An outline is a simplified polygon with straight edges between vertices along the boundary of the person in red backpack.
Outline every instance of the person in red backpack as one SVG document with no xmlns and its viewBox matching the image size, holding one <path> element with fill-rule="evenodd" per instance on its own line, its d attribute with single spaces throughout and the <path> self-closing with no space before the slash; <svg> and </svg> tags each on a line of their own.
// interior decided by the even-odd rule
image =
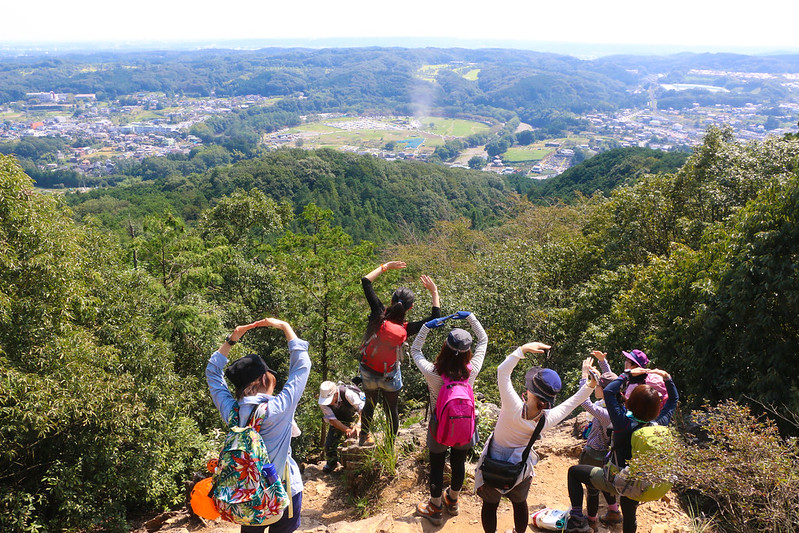
<svg viewBox="0 0 799 533">
<path fill-rule="evenodd" d="M 370 432 L 374 409 L 381 394 L 386 415 L 390 421 L 392 434 L 396 435 L 399 426 L 398 399 L 402 384 L 400 365 L 400 354 L 405 337 L 417 334 L 425 322 L 441 316 L 438 290 L 432 279 L 425 275 L 421 276 L 421 282 L 430 293 L 432 298 L 432 309 L 429 317 L 424 320 L 406 323 L 406 314 L 413 306 L 415 299 L 414 293 L 407 287 L 397 288 L 392 295 L 390 304 L 387 308 L 377 296 L 372 286 L 375 279 L 388 270 L 405 268 L 407 263 L 400 261 L 390 261 L 379 266 L 362 278 L 362 285 L 370 310 L 367 327 L 361 347 L 361 363 L 359 369 L 366 401 L 362 414 L 362 423 L 359 439 L 360 446 L 374 444 Z"/>
<path fill-rule="evenodd" d="M 467 453 L 478 440 L 476 427 L 466 443 L 451 445 L 439 441 L 443 422 L 437 417 L 439 402 L 444 396 L 445 387 L 457 386 L 461 383 L 468 386 L 468 391 L 471 395 L 472 415 L 474 405 L 473 388 L 474 382 L 482 367 L 486 352 L 488 338 L 483 327 L 473 313 L 462 311 L 448 317 L 431 320 L 422 327 L 411 348 L 411 353 L 415 363 L 426 379 L 430 395 L 430 404 L 434 411 L 435 421 L 431 419 L 427 435 L 427 445 L 430 457 L 430 500 L 417 505 L 417 513 L 437 526 L 443 522 L 442 510 L 446 509 L 450 515 L 455 516 L 459 513 L 458 499 L 465 477 L 465 464 Z M 430 329 L 440 327 L 449 318 L 466 319 L 478 340 L 473 345 L 472 337 L 467 331 L 458 328 L 451 330 L 442 346 L 434 363 L 427 360 L 421 351 Z M 450 487 L 444 492 L 443 487 L 445 460 L 448 449 L 450 453 L 451 479 Z M 474 427 L 475 421 L 473 417 L 471 422 Z"/>
</svg>

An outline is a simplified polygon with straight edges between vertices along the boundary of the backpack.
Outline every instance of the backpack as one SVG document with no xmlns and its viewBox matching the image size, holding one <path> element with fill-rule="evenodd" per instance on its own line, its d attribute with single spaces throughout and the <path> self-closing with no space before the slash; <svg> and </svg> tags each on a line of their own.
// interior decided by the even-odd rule
<svg viewBox="0 0 799 533">
<path fill-rule="evenodd" d="M 658 482 L 652 482 L 645 479 L 631 478 L 630 468 L 629 464 L 620 470 L 613 463 L 609 463 L 612 483 L 620 495 L 639 502 L 645 502 L 659 500 L 672 488 L 672 482 L 668 480 L 670 476 L 665 476 L 666 480 Z M 632 459 L 639 457 L 643 454 L 655 452 L 663 448 L 665 443 L 673 437 L 668 427 L 652 423 L 638 427 L 633 430 L 631 437 Z"/>
<path fill-rule="evenodd" d="M 278 521 L 289 504 L 289 497 L 279 477 L 270 484 L 264 469 L 270 462 L 267 450 L 259 431 L 266 412 L 266 403 L 262 403 L 255 409 L 248 425 L 244 427 L 239 427 L 239 407 L 237 402 L 229 419 L 229 431 L 219 455 L 217 467 L 214 473 L 211 497 L 223 519 L 242 525 L 266 525 Z"/>
<path fill-rule="evenodd" d="M 433 436 L 438 443 L 447 446 L 464 446 L 470 443 L 475 433 L 475 405 L 473 389 L 468 380 L 460 381 L 450 380 L 447 376 L 442 375 L 443 384 L 439 392 L 435 408 L 436 425 Z"/>
<path fill-rule="evenodd" d="M 407 331 L 404 324 L 398 324 L 388 320 L 384 320 L 375 334 L 362 344 L 360 351 L 362 355 L 361 362 L 370 369 L 385 374 L 393 371 L 400 358 L 403 344 L 407 338 Z"/>
</svg>

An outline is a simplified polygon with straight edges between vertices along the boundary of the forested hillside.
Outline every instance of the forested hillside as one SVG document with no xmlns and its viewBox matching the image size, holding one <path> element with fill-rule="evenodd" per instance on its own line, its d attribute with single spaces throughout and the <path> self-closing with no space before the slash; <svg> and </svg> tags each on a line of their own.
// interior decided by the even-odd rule
<svg viewBox="0 0 799 533">
<path fill-rule="evenodd" d="M 496 223 L 503 215 L 509 203 L 510 190 L 504 178 L 494 174 L 412 162 L 388 162 L 369 156 L 361 156 L 330 150 L 309 151 L 297 149 L 273 152 L 258 158 L 220 166 L 202 174 L 186 176 L 175 173 L 151 183 L 93 191 L 87 194 L 68 195 L 67 199 L 79 217 L 90 214 L 100 217 L 108 227 L 127 227 L 131 219 L 140 219 L 147 214 L 159 214 L 167 207 L 185 221 L 194 222 L 202 216 L 202 210 L 235 191 L 258 189 L 277 203 L 287 203 L 294 214 L 298 214 L 310 202 L 333 213 L 333 224 L 341 226 L 356 240 L 393 241 L 412 235 L 423 236 L 438 221 L 466 217 L 477 229 Z"/>
<path fill-rule="evenodd" d="M 598 191 L 607 196 L 612 190 L 621 185 L 632 185 L 641 177 L 647 174 L 659 174 L 675 172 L 684 164 L 688 156 L 686 152 L 666 152 L 644 148 L 619 148 L 601 153 L 578 165 L 570 168 L 561 174 L 545 180 L 532 181 L 530 190 L 527 195 L 533 202 L 561 200 L 571 203 L 579 196 L 589 196 Z"/>
<path fill-rule="evenodd" d="M 564 377 L 564 390 L 574 390 L 581 360 L 595 347 L 609 352 L 614 370 L 621 367 L 620 349 L 640 348 L 675 377 L 684 410 L 733 398 L 762 412 L 772 405 L 786 418 L 779 421 L 784 435 L 799 433 L 796 351 L 799 340 L 799 140 L 779 139 L 744 145 L 733 141 L 730 130 L 713 130 L 678 171 L 644 175 L 631 185 L 566 206 L 536 206 L 523 200 L 508 202 L 503 183 L 469 173 L 453 174 L 412 164 L 395 165 L 338 153 L 286 151 L 193 176 L 168 178 L 138 190 L 119 188 L 74 205 L 77 221 L 61 197 L 39 194 L 12 158 L 0 155 L 0 429 L 4 445 L 0 473 L 0 530 L 125 530 L 134 513 L 178 505 L 183 496 L 182 482 L 202 466 L 222 427 L 206 391 L 203 372 L 207 359 L 233 327 L 267 315 L 286 319 L 309 344 L 314 369 L 296 418 L 304 433 L 293 443 L 298 460 L 318 458 L 321 422 L 315 394 L 322 379 L 351 379 L 357 368 L 356 352 L 368 312 L 358 280 L 383 260 L 403 259 L 410 267 L 383 275 L 374 286 L 384 299 L 397 284 L 408 284 L 418 295 L 414 319 L 431 303 L 417 278 L 429 273 L 440 287 L 443 311 L 475 311 L 489 335 L 488 355 L 475 389 L 496 402 L 495 367 L 513 347 L 535 339 L 554 345 L 549 357 L 535 362 L 555 368 Z M 720 502 L 745 500 L 753 505 L 733 508 L 749 527 L 784 531 L 795 525 L 795 463 L 789 458 L 762 468 L 770 488 L 743 493 L 759 480 L 736 477 Z M 285 379 L 287 357 L 284 340 L 271 331 L 254 331 L 232 349 L 233 358 L 256 351 Z M 711 501 L 727 473 L 717 459 L 687 487 Z M 402 409 L 422 404 L 426 393 L 424 380 L 410 367 L 403 375 Z M 766 455 L 734 455 L 736 467 Z M 775 513 L 777 486 L 791 489 Z M 392 240 L 386 236 L 404 223 L 413 229 Z M 394 242 L 379 248 L 365 239 L 371 235 Z M 482 227 L 478 214 L 495 222 Z M 124 240 L 108 228 L 127 231 Z M 755 427 L 736 427 L 736 436 Z M 779 438 L 769 433 L 770 450 Z"/>
</svg>

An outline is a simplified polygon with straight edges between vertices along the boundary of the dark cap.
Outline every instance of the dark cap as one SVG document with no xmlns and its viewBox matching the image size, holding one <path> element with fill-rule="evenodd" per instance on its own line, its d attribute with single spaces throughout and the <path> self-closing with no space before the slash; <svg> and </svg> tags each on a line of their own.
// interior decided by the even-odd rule
<svg viewBox="0 0 799 533">
<path fill-rule="evenodd" d="M 562 387 L 561 379 L 555 371 L 547 368 L 533 367 L 525 373 L 525 385 L 527 390 L 549 404 L 554 406 L 556 396 Z"/>
<path fill-rule="evenodd" d="M 599 376 L 598 385 L 603 389 L 612 382 L 618 378 L 617 374 L 610 372 L 605 372 Z"/>
<path fill-rule="evenodd" d="M 225 375 L 233 384 L 237 390 L 241 390 L 262 376 L 267 372 L 272 372 L 264 360 L 258 354 L 249 354 L 229 364 L 225 371 Z"/>
<path fill-rule="evenodd" d="M 449 348 L 457 352 L 466 352 L 471 348 L 472 342 L 472 338 L 471 334 L 464 330 L 456 327 L 455 329 L 451 330 L 446 340 L 446 343 Z"/>
<path fill-rule="evenodd" d="M 622 351 L 623 355 L 639 367 L 644 368 L 648 365 L 649 360 L 645 352 L 635 349 L 630 352 Z"/>
</svg>

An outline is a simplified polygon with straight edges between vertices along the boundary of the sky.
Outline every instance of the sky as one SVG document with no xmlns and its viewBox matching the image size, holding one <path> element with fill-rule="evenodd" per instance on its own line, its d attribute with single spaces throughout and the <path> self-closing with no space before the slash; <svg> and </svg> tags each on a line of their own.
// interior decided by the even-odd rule
<svg viewBox="0 0 799 533">
<path fill-rule="evenodd" d="M 297 42 L 335 38 L 360 38 L 368 43 L 369 39 L 395 37 L 466 39 L 478 46 L 499 40 L 640 45 L 674 45 L 686 49 L 719 48 L 799 51 L 799 3 L 795 0 L 760 0 L 756 2 L 704 0 L 673 0 L 666 2 L 615 0 L 573 0 L 544 2 L 528 0 L 439 0 L 386 2 L 378 0 L 229 0 L 219 2 L 172 0 L 137 0 L 133 2 L 109 2 L 105 0 L 37 0 L 33 3 L 7 2 L 0 9 L 4 23 L 0 32 L 0 44 L 70 42 L 174 42 L 191 41 L 212 44 L 232 39 L 292 40 Z"/>
</svg>

